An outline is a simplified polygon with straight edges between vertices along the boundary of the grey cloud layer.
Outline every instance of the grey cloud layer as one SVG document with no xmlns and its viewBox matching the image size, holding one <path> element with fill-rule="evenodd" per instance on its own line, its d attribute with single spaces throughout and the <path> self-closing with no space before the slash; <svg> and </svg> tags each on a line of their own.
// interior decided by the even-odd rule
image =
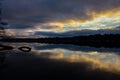
<svg viewBox="0 0 120 80">
<path fill-rule="evenodd" d="M 92 17 L 90 13 L 92 12 L 90 11 L 95 11 L 99 13 L 99 12 L 116 8 L 120 7 L 119 2 L 120 4 L 120 0 L 5 0 L 3 4 L 4 7 L 3 11 L 4 15 L 4 19 L 8 20 L 8 22 L 15 23 L 41 23 L 57 21 L 65 21 L 71 19 L 83 19 L 81 20 L 91 19 Z"/>
<path fill-rule="evenodd" d="M 120 27 L 117 27 L 113 29 L 108 29 L 102 30 L 104 29 L 96 30 L 82 30 L 72 31 L 61 33 L 48 32 L 44 32 L 38 31 L 40 32 L 35 32 L 34 35 L 38 36 L 42 36 L 55 37 L 63 37 L 70 36 L 68 37 L 75 36 L 80 36 L 89 35 L 102 34 L 120 34 Z"/>
</svg>

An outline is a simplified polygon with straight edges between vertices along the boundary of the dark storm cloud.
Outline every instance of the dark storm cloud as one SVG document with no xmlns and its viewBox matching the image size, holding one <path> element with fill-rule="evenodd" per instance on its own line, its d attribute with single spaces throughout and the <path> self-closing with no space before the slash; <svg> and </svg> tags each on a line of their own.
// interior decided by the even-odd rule
<svg viewBox="0 0 120 80">
<path fill-rule="evenodd" d="M 4 19 L 8 20 L 8 22 L 25 23 L 42 23 L 46 22 L 61 21 L 66 21 L 70 19 L 80 19 L 82 20 L 91 19 L 92 17 L 90 13 L 93 11 L 98 12 L 98 13 L 102 11 L 108 10 L 120 7 L 119 2 L 120 4 L 120 0 L 5 0 L 3 5 L 4 7 Z"/>
<path fill-rule="evenodd" d="M 3 28 L 8 29 L 26 29 L 34 27 L 29 25 L 23 24 L 16 24 L 12 25 L 13 24 L 6 26 Z"/>
</svg>

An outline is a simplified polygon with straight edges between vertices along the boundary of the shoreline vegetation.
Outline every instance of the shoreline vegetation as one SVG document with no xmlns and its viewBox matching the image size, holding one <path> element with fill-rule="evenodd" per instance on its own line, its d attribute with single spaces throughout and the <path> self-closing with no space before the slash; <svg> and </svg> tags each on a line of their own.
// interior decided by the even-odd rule
<svg viewBox="0 0 120 80">
<path fill-rule="evenodd" d="M 23 42 L 28 43 L 38 43 L 53 44 L 70 44 L 84 46 L 99 47 L 103 47 L 108 48 L 106 47 L 111 48 L 120 48 L 120 34 L 103 34 L 105 35 L 95 34 L 97 35 L 82 36 L 67 37 L 56 37 L 42 38 L 2 38 L 0 41 L 3 42 L 8 42 L 13 43 L 11 42 L 20 43 L 25 43 Z"/>
</svg>

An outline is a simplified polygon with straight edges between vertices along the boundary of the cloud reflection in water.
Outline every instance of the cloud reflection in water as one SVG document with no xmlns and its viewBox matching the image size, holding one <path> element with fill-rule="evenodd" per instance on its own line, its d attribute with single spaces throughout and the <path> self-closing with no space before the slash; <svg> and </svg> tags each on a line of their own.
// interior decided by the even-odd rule
<svg viewBox="0 0 120 80">
<path fill-rule="evenodd" d="M 108 49 L 106 50 L 102 48 L 100 48 L 96 49 L 98 48 L 90 48 L 90 52 L 89 49 L 89 47 L 82 47 L 80 48 L 79 46 L 79 50 L 77 46 L 72 47 L 69 45 L 70 46 L 68 49 L 68 46 L 62 45 L 57 45 L 56 44 L 57 48 L 53 47 L 53 45 L 42 45 L 40 48 L 40 46 L 35 47 L 36 55 L 38 57 L 46 58 L 54 60 L 62 61 L 67 62 L 74 63 L 78 62 L 77 63 L 83 62 L 81 63 L 87 63 L 89 64 L 88 69 L 94 69 L 92 70 L 97 69 L 104 70 L 109 72 L 118 73 L 119 75 L 120 71 L 120 67 L 119 69 L 120 63 L 119 49 L 116 49 L 116 52 L 114 52 L 115 50 L 114 48 L 112 52 L 112 49 Z M 44 47 L 47 46 L 47 48 Z M 103 49 L 102 53 L 101 51 Z M 71 50 L 70 48 L 71 47 Z M 75 49 L 76 48 L 78 49 Z"/>
<path fill-rule="evenodd" d="M 119 74 L 120 72 L 120 49 L 118 48 L 98 48 L 88 47 L 80 46 L 70 45 L 66 45 L 62 44 L 60 45 L 50 44 L 52 45 L 44 44 L 38 44 L 40 43 L 30 44 L 25 43 L 21 44 L 13 43 L 10 45 L 12 46 L 16 49 L 13 50 L 15 50 L 17 54 L 13 54 L 14 53 L 10 54 L 9 52 L 9 55 L 18 55 L 19 52 L 20 54 L 20 51 L 18 49 L 19 47 L 24 45 L 25 46 L 30 46 L 32 49 L 31 53 L 37 57 L 35 58 L 40 58 L 49 59 L 55 61 L 60 61 L 70 63 L 85 63 L 90 65 L 85 66 L 89 69 L 87 70 L 96 70 L 96 69 L 105 71 Z M 29 54 L 24 54 L 26 55 L 30 54 L 28 53 Z"/>
</svg>

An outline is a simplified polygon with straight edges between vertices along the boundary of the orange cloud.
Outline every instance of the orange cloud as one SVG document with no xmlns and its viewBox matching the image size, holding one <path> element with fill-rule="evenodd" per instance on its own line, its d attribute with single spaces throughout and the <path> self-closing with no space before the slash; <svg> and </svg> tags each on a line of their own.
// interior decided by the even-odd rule
<svg viewBox="0 0 120 80">
<path fill-rule="evenodd" d="M 94 29 L 99 29 L 101 27 L 105 28 L 103 27 L 107 25 L 100 23 L 104 21 L 104 22 L 115 23 L 120 23 L 120 10 L 119 12 L 120 8 L 116 8 L 116 9 L 109 10 L 98 12 L 100 13 L 93 11 L 89 11 L 89 14 L 88 15 L 92 17 L 84 20 L 82 19 L 70 19 L 65 21 L 59 22 L 61 21 L 54 22 L 56 21 L 52 22 L 46 23 L 46 26 L 56 26 L 50 29 L 54 31 L 56 31 L 58 29 L 60 29 L 63 33 L 65 31 L 64 27 L 66 26 L 70 28 L 72 28 L 76 30 L 77 29 L 78 30 L 76 27 L 77 26 L 89 26 L 90 24 L 92 30 L 92 26 L 93 28 Z M 88 10 L 85 12 L 88 13 Z M 80 31 L 81 28 L 79 28 Z"/>
</svg>

